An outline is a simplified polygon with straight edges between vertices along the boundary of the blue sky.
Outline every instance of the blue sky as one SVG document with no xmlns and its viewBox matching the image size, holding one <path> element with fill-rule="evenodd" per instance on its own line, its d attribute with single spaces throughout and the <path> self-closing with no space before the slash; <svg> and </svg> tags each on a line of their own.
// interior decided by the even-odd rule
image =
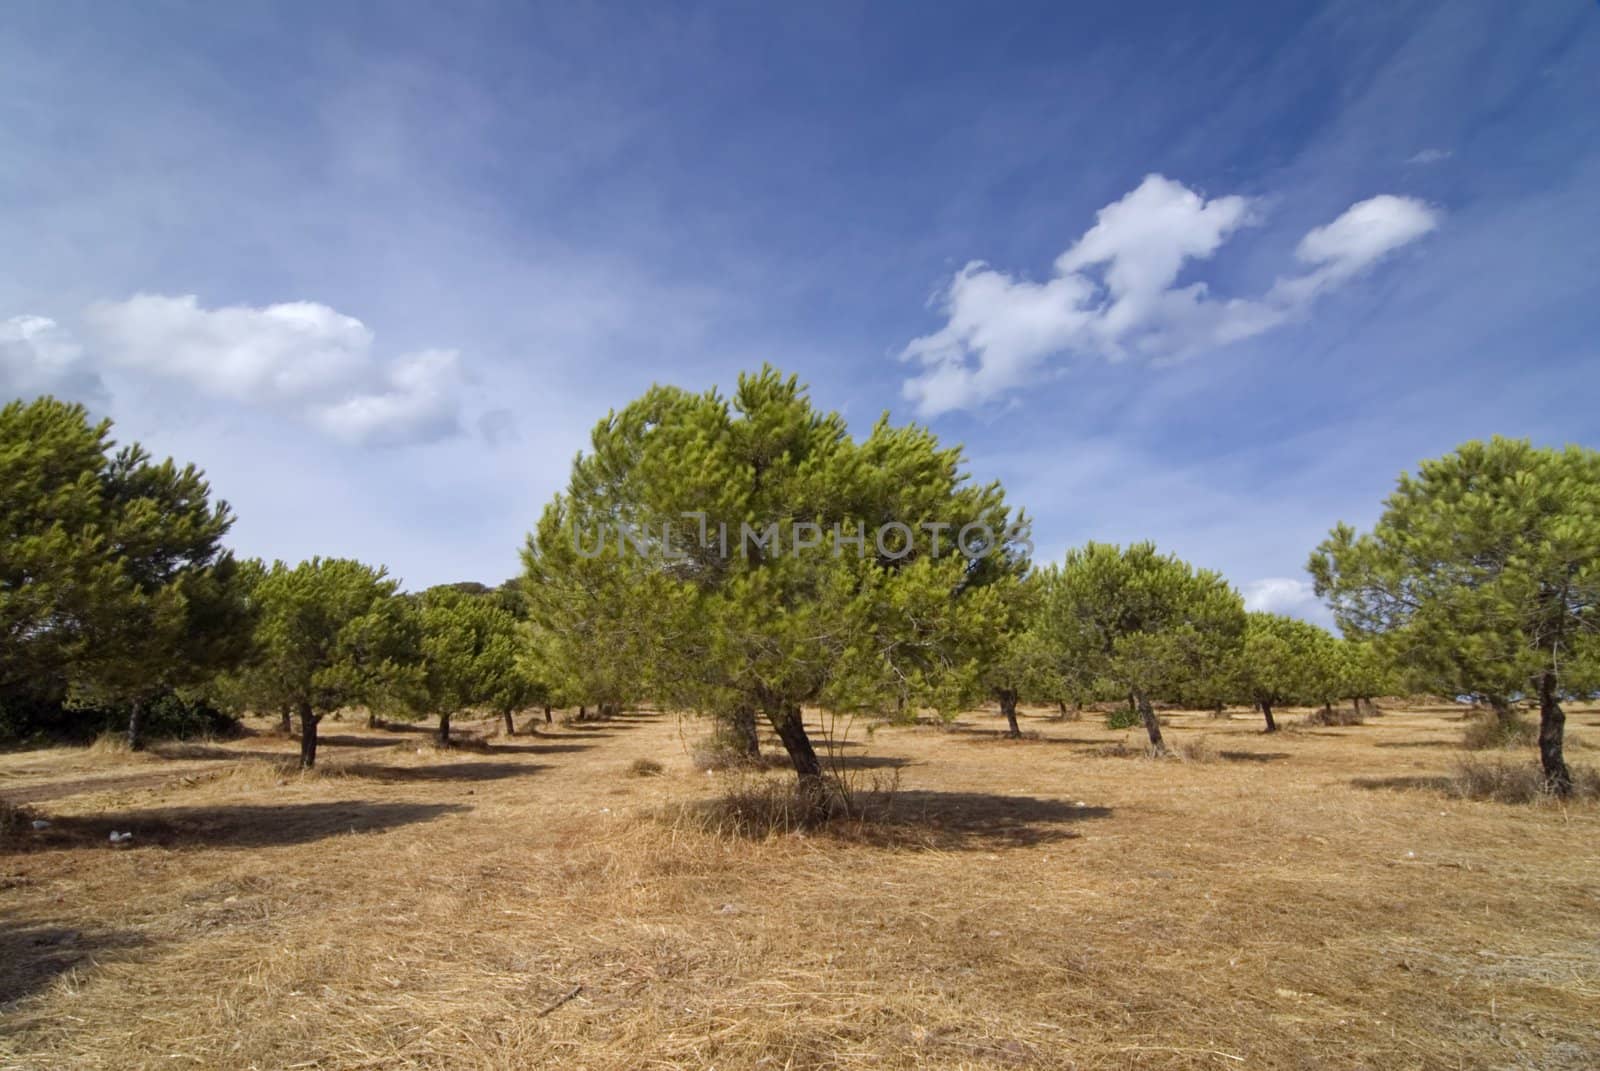
<svg viewBox="0 0 1600 1071">
<path fill-rule="evenodd" d="M 75 396 L 116 419 L 120 435 L 202 465 L 240 514 L 233 541 L 243 553 L 294 559 L 322 552 L 382 561 L 410 585 L 514 574 L 517 548 L 597 418 L 658 380 L 703 389 L 771 360 L 863 429 L 885 408 L 967 445 L 975 476 L 1000 478 L 1033 516 L 1040 557 L 1087 539 L 1147 539 L 1225 573 L 1259 605 L 1318 616 L 1304 585 L 1304 557 L 1335 520 L 1369 524 L 1397 473 L 1466 439 L 1497 433 L 1596 446 L 1600 424 L 1600 9 L 1593 2 L 1313 4 L 1247 4 L 380 5 L 20 3 L 0 16 L 0 391 Z"/>
</svg>

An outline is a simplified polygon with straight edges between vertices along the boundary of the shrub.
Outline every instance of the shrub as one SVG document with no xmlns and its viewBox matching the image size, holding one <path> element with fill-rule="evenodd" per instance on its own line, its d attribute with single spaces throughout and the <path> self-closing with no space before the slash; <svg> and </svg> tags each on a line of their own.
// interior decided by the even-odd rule
<svg viewBox="0 0 1600 1071">
<path fill-rule="evenodd" d="M 634 760 L 628 767 L 628 773 L 633 776 L 640 777 L 651 777 L 661 775 L 664 771 L 664 766 L 659 762 L 653 759 L 642 757 Z"/>
<path fill-rule="evenodd" d="M 864 780 L 830 775 L 819 784 L 803 787 L 788 778 L 772 778 L 747 768 L 726 773 L 718 798 L 677 805 L 665 812 L 668 820 L 712 835 L 745 839 L 761 839 L 819 829 L 841 822 L 863 822 L 888 816 L 898 789 L 898 771 L 877 771 Z"/>
<path fill-rule="evenodd" d="M 1111 730 L 1122 730 L 1137 727 L 1142 723 L 1140 713 L 1130 707 L 1118 706 L 1107 711 L 1105 718 L 1106 727 Z"/>
<path fill-rule="evenodd" d="M 1352 707 L 1343 704 L 1335 705 L 1330 704 L 1311 712 L 1304 720 L 1305 724 L 1317 726 L 1350 726 L 1364 724 L 1365 716 Z"/>
<path fill-rule="evenodd" d="M 1498 718 L 1491 712 L 1474 717 L 1467 725 L 1463 738 L 1463 746 L 1470 750 L 1484 750 L 1531 746 L 1537 738 L 1537 726 L 1519 717 L 1514 717 L 1508 720 Z"/>
<path fill-rule="evenodd" d="M 30 828 L 35 816 L 27 807 L 0 799 L 0 843 L 7 844 L 14 843 Z"/>
<path fill-rule="evenodd" d="M 1450 797 L 1461 799 L 1487 800 L 1505 803 L 1531 803 L 1552 802 L 1559 799 L 1548 791 L 1543 771 L 1534 763 L 1509 763 L 1502 760 L 1491 761 L 1469 760 L 1459 764 L 1453 776 L 1446 781 L 1445 790 Z M 1568 800 L 1600 800 L 1600 773 L 1592 769 L 1573 767 L 1573 791 Z"/>
<path fill-rule="evenodd" d="M 1195 739 L 1182 742 L 1177 746 L 1176 753 L 1185 761 L 1203 763 L 1209 763 L 1217 761 L 1217 752 L 1207 737 L 1202 736 Z"/>
</svg>

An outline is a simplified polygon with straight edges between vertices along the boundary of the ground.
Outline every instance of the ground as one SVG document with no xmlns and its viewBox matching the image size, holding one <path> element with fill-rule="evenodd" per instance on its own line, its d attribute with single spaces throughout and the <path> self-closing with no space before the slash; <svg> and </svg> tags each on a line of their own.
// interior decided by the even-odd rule
<svg viewBox="0 0 1600 1071">
<path fill-rule="evenodd" d="M 1600 810 L 1455 801 L 1436 786 L 1461 757 L 1459 712 L 1441 708 L 1390 712 L 1363 725 L 1262 734 L 1255 715 L 1170 714 L 1168 736 L 1192 757 L 1157 762 L 1137 755 L 1138 734 L 1031 712 L 1024 741 L 1002 740 L 993 712 L 971 713 L 952 727 L 855 728 L 843 752 L 858 783 L 899 775 L 891 822 L 752 840 L 710 833 L 680 808 L 717 796 L 724 781 L 691 761 L 705 724 L 651 711 L 508 738 L 481 722 L 478 746 L 440 753 L 420 728 L 384 731 L 326 722 L 320 772 L 302 777 L 279 765 L 296 747 L 257 721 L 243 740 L 168 747 L 158 756 L 63 748 L 0 756 L 0 796 L 53 824 L 16 834 L 0 863 L 0 1066 L 18 1069 L 168 1068 L 1594 1068 L 1600 1059 Z M 1576 737 L 1593 734 L 1600 712 L 1572 716 Z M 639 758 L 662 764 L 656 777 L 632 769 Z"/>
</svg>

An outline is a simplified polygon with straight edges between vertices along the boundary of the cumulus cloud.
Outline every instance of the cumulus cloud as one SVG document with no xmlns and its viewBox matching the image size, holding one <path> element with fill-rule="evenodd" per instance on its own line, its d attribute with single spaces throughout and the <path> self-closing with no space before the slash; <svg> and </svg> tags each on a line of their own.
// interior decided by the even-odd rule
<svg viewBox="0 0 1600 1071">
<path fill-rule="evenodd" d="M 105 367 L 177 381 L 210 396 L 286 407 L 326 433 L 355 444 L 388 445 L 436 440 L 459 432 L 459 354 L 450 350 L 423 351 L 386 362 L 375 356 L 373 332 L 360 320 L 313 301 L 204 309 L 197 297 L 142 294 L 125 301 L 96 303 L 85 312 L 84 322 L 95 356 Z"/>
<path fill-rule="evenodd" d="M 1174 359 L 1264 333 L 1303 311 L 1317 296 L 1346 282 L 1393 251 L 1436 228 L 1439 216 L 1431 207 L 1412 199 L 1384 194 L 1355 204 L 1332 222 L 1305 234 L 1295 253 L 1305 268 L 1297 275 L 1280 279 L 1260 298 L 1215 299 L 1204 282 L 1175 285 L 1186 263 L 1210 259 L 1237 230 L 1257 221 L 1257 204 L 1238 195 L 1209 199 L 1168 178 L 1152 174 L 1120 200 L 1099 210 L 1094 226 L 1055 260 L 1053 276 L 1042 283 L 1020 278 L 975 260 L 962 268 L 936 298 L 945 326 L 906 345 L 900 359 L 920 366 L 902 389 L 924 418 L 982 404 L 1025 384 L 1054 356 L 1073 352 L 1117 360 L 1130 356 Z"/>
<path fill-rule="evenodd" d="M 44 394 L 57 394 L 77 400 L 95 400 L 105 397 L 104 386 L 97 373 L 84 362 L 82 347 L 53 320 L 40 316 L 22 315 L 0 321 L 0 400 Z"/>
<path fill-rule="evenodd" d="M 1283 614 L 1326 625 L 1330 617 L 1326 608 L 1316 596 L 1312 584 L 1308 581 L 1294 578 L 1274 577 L 1250 581 L 1243 586 L 1242 592 L 1247 610 Z"/>
</svg>

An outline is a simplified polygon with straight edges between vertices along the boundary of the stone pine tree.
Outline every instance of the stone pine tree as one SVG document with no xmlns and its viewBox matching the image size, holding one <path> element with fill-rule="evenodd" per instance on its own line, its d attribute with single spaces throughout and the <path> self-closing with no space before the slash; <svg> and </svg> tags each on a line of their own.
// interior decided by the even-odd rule
<svg viewBox="0 0 1600 1071">
<path fill-rule="evenodd" d="M 1088 676 L 1114 684 L 1142 718 L 1153 754 L 1165 754 L 1166 747 L 1151 698 L 1184 693 L 1187 680 L 1213 672 L 1233 657 L 1242 640 L 1246 619 L 1241 598 L 1218 573 L 1196 568 L 1176 557 L 1160 554 L 1150 542 L 1125 547 L 1093 542 L 1068 552 L 1044 607 L 1041 629 L 1066 660 Z"/>
<path fill-rule="evenodd" d="M 1265 718 L 1265 732 L 1277 732 L 1275 712 L 1280 705 L 1324 702 L 1330 690 L 1337 687 L 1334 676 L 1336 638 L 1316 625 L 1286 616 L 1264 612 L 1249 612 L 1236 664 L 1236 686 L 1239 698 L 1256 705 Z"/>
<path fill-rule="evenodd" d="M 1014 739 L 1022 737 L 1017 710 L 1020 701 L 1058 701 L 1068 689 L 1063 677 L 1060 655 L 1049 641 L 1042 627 L 1041 613 L 1054 570 L 1031 573 L 1023 579 L 1008 578 L 995 585 L 995 593 L 1001 605 L 1003 618 L 991 635 L 992 648 L 981 660 L 981 680 L 988 693 L 993 696 L 1007 722 L 1007 735 Z"/>
<path fill-rule="evenodd" d="M 514 732 L 514 713 L 525 705 L 525 680 L 519 662 L 521 642 L 516 619 L 502 603 L 490 595 L 464 592 L 458 585 L 433 588 L 422 594 L 418 614 L 421 661 L 421 693 L 427 708 L 439 715 L 439 742 L 449 744 L 452 716 L 466 709 L 476 707 L 490 708 L 503 717 L 508 733 Z"/>
<path fill-rule="evenodd" d="M 221 543 L 233 520 L 226 503 L 212 501 L 205 477 L 193 467 L 155 461 L 136 443 L 112 453 L 109 422 L 91 423 L 83 406 L 42 398 L 31 403 L 13 402 L 0 411 L 0 520 L 7 544 L 0 566 L 0 690 L 26 686 L 85 706 L 126 708 L 129 746 L 142 747 L 142 711 L 151 698 L 203 683 L 239 660 L 249 628 L 235 564 Z"/>
<path fill-rule="evenodd" d="M 379 693 L 413 687 L 419 655 L 414 619 L 396 595 L 397 583 L 382 569 L 351 560 L 315 558 L 291 567 L 279 561 L 262 574 L 250 594 L 256 621 L 253 637 L 254 649 L 248 681 L 256 691 L 254 705 L 259 709 L 292 709 L 300 724 L 300 764 L 304 768 L 315 766 L 319 723 L 326 714 L 348 706 L 366 702 Z"/>
<path fill-rule="evenodd" d="M 118 595 L 95 615 L 88 652 L 74 675 L 74 692 L 92 702 L 120 704 L 128 709 L 127 737 L 130 748 L 142 747 L 142 712 L 151 699 L 180 688 L 201 686 L 239 662 L 246 653 L 250 630 L 249 610 L 237 565 L 221 543 L 233 520 L 226 503 L 211 503 L 208 484 L 193 466 L 178 468 L 170 459 L 156 464 L 136 443 L 116 453 L 103 477 L 108 528 L 123 575 Z"/>
<path fill-rule="evenodd" d="M 70 675 L 85 655 L 97 617 L 123 593 L 126 581 L 106 524 L 106 503 L 102 483 L 110 446 L 110 422 L 91 423 L 83 406 L 42 398 L 30 403 L 15 401 L 0 408 L 0 522 L 5 550 L 0 556 L 0 696 L 58 701 L 66 695 Z"/>
<path fill-rule="evenodd" d="M 1564 699 L 1591 695 L 1600 682 L 1600 452 L 1579 447 L 1538 448 L 1525 441 L 1498 438 L 1467 443 L 1445 457 L 1421 463 L 1417 475 L 1403 474 L 1372 531 L 1362 534 L 1341 523 L 1311 556 L 1309 567 L 1319 594 L 1327 599 L 1347 636 L 1374 639 L 1390 662 L 1452 694 L 1473 694 L 1504 701 L 1520 694 L 1536 697 L 1540 708 L 1539 753 L 1547 785 L 1554 794 L 1569 794 L 1573 783 L 1564 755 Z"/>
<path fill-rule="evenodd" d="M 589 451 L 575 461 L 568 491 L 548 508 L 525 555 L 534 617 L 577 658 L 594 662 L 664 699 L 718 717 L 752 747 L 756 717 L 769 723 L 803 784 L 821 784 L 821 763 L 805 724 L 803 708 L 888 711 L 950 706 L 975 693 L 983 636 L 999 622 L 999 603 L 988 589 L 1000 577 L 1019 575 L 1027 564 L 999 486 L 968 483 L 959 449 L 942 448 L 928 430 L 878 421 L 863 440 L 852 439 L 841 416 L 816 410 L 797 381 L 768 368 L 741 378 L 732 398 L 658 386 L 596 426 Z"/>
</svg>

